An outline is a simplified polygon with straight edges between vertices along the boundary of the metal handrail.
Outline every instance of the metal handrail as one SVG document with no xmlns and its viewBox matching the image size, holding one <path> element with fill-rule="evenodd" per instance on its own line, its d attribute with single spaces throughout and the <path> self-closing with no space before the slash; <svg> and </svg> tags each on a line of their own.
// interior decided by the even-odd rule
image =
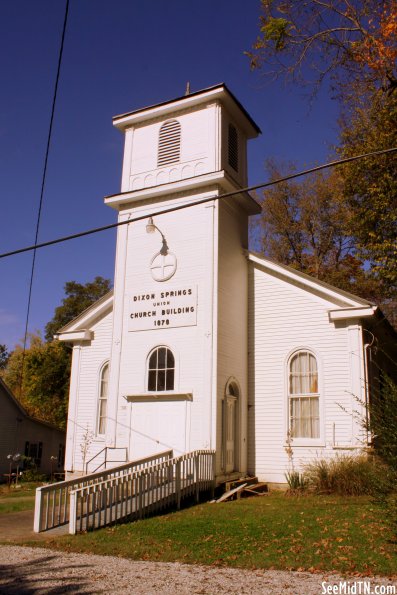
<svg viewBox="0 0 397 595">
<path fill-rule="evenodd" d="M 100 467 L 104 465 L 106 470 L 107 460 L 107 454 L 109 450 L 125 450 L 125 456 L 124 461 L 118 460 L 108 461 L 114 463 L 120 463 L 124 462 L 127 458 L 127 454 L 128 450 L 127 447 L 110 447 L 106 446 L 97 453 L 86 462 L 85 467 L 85 473 L 88 474 L 88 470 L 89 464 L 105 451 L 104 460 L 96 468 L 91 471 L 91 473 L 96 473 L 100 468 Z"/>
</svg>

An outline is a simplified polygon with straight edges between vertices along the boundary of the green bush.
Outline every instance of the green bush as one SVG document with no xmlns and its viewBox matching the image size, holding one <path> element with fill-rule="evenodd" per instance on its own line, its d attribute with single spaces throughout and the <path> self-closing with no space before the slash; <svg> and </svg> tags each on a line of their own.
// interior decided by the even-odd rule
<svg viewBox="0 0 397 595">
<path fill-rule="evenodd" d="M 21 477 L 21 481 L 25 483 L 32 482 L 41 482 L 45 480 L 47 476 L 42 473 L 36 468 L 30 468 L 23 471 Z"/>
<path fill-rule="evenodd" d="M 377 458 L 363 454 L 359 455 L 342 455 L 328 460 L 324 459 L 318 459 L 306 465 L 304 469 L 304 476 L 309 489 L 317 493 L 348 495 L 377 495 L 381 492 L 386 493 L 392 489 L 393 483 L 391 469 Z"/>
<path fill-rule="evenodd" d="M 369 410 L 369 419 L 367 429 L 374 435 L 374 448 L 378 455 L 393 469 L 397 472 L 397 384 L 388 376 L 382 373 L 382 387 L 380 391 L 372 395 Z"/>
</svg>

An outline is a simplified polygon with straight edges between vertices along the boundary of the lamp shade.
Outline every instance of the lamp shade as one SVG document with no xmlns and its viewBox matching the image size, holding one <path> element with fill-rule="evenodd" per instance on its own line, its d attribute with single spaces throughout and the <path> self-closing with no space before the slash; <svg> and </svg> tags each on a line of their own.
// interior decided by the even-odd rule
<svg viewBox="0 0 397 595">
<path fill-rule="evenodd" d="M 156 227 L 153 221 L 153 219 L 154 218 L 150 217 L 146 226 L 146 232 L 149 233 L 154 233 L 156 229 Z"/>
</svg>

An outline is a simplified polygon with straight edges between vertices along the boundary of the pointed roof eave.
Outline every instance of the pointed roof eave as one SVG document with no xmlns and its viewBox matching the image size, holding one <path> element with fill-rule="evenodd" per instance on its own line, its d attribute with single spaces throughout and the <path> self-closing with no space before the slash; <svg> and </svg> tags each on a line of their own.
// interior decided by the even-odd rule
<svg viewBox="0 0 397 595">
<path fill-rule="evenodd" d="M 278 263 L 266 257 L 255 254 L 251 252 L 247 252 L 247 259 L 253 263 L 261 266 L 269 272 L 296 283 L 326 300 L 344 309 L 367 309 L 374 313 L 377 309 L 376 305 L 349 292 L 340 289 L 323 281 L 321 281 L 305 273 L 299 271 L 290 266 Z"/>
<path fill-rule="evenodd" d="M 18 408 L 22 415 L 28 417 L 28 413 L 27 412 L 13 394 L 12 392 L 5 382 L 0 378 L 0 385 L 4 390 L 6 394 L 10 399 L 16 406 Z"/>
<path fill-rule="evenodd" d="M 12 392 L 5 382 L 0 378 L 0 386 L 3 388 L 5 393 L 9 398 L 15 405 L 23 416 L 27 419 L 45 426 L 59 431 L 65 433 L 65 431 L 52 423 L 44 421 L 29 414 L 22 405 L 17 399 Z"/>
<path fill-rule="evenodd" d="M 113 304 L 113 290 L 111 290 L 101 298 L 84 310 L 81 314 L 64 326 L 56 333 L 55 338 L 63 341 L 84 340 L 88 340 L 91 338 L 90 333 L 90 327 L 101 319 L 112 310 Z"/>
</svg>

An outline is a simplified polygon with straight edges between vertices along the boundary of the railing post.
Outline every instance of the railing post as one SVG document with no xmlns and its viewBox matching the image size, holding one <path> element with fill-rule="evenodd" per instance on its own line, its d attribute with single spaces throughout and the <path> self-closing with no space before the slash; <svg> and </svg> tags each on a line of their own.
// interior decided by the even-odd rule
<svg viewBox="0 0 397 595">
<path fill-rule="evenodd" d="M 200 497 L 200 455 L 196 453 L 195 460 L 195 475 L 196 489 L 195 500 L 196 498 L 196 503 L 199 503 Z"/>
<path fill-rule="evenodd" d="M 181 462 L 179 458 L 176 463 L 176 500 L 177 508 L 179 511 L 181 504 Z"/>
<path fill-rule="evenodd" d="M 216 456 L 215 452 L 213 452 L 211 457 L 212 461 L 211 470 L 212 475 L 211 488 L 211 499 L 215 498 L 214 497 L 215 489 L 215 480 L 216 460 Z"/>
<path fill-rule="evenodd" d="M 143 476 L 142 471 L 139 476 L 139 487 L 138 504 L 139 508 L 138 515 L 139 518 L 143 518 L 143 485 L 144 481 L 143 480 Z"/>
<path fill-rule="evenodd" d="M 35 499 L 34 522 L 34 526 L 33 530 L 37 533 L 41 532 L 42 528 L 42 502 L 43 504 L 42 492 L 40 488 L 36 489 Z"/>
<path fill-rule="evenodd" d="M 76 534 L 77 512 L 77 493 L 75 492 L 71 492 L 70 495 L 70 502 L 69 523 L 69 533 L 72 534 Z"/>
</svg>

